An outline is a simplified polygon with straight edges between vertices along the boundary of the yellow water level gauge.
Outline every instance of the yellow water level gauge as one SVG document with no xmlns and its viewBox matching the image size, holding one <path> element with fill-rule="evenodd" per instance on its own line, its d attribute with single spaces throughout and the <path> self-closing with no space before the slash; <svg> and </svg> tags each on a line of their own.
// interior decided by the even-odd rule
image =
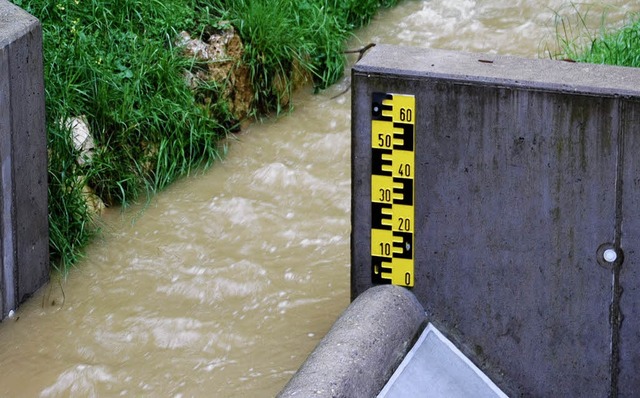
<svg viewBox="0 0 640 398">
<path fill-rule="evenodd" d="M 371 247 L 372 281 L 377 284 L 391 284 L 414 287 L 414 242 L 415 142 L 415 97 L 411 95 L 384 93 L 372 93 L 371 156 Z"/>
</svg>

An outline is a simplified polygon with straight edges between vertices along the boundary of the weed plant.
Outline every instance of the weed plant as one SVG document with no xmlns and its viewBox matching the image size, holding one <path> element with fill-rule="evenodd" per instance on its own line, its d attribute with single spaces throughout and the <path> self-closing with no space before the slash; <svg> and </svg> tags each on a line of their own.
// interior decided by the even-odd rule
<svg viewBox="0 0 640 398">
<path fill-rule="evenodd" d="M 595 30 L 590 29 L 591 22 L 590 9 L 582 12 L 573 5 L 573 21 L 567 17 L 561 17 L 557 15 L 556 31 L 557 43 L 561 53 L 556 57 L 582 62 L 623 66 L 640 67 L 640 15 L 629 15 L 629 22 L 624 26 L 613 30 L 607 29 L 606 20 L 606 11 L 599 16 L 599 28 Z"/>
<path fill-rule="evenodd" d="M 166 186 L 179 177 L 207 166 L 221 155 L 218 151 L 219 141 L 238 126 L 222 96 L 221 85 L 212 82 L 193 91 L 185 84 L 184 71 L 199 66 L 191 59 L 186 59 L 175 45 L 179 31 L 185 30 L 196 36 L 229 23 L 238 30 L 245 47 L 244 62 L 249 66 L 255 93 L 253 106 L 257 113 L 280 110 L 281 96 L 290 94 L 293 70 L 312 73 L 317 88 L 323 88 L 337 81 L 345 70 L 344 43 L 351 30 L 368 22 L 380 6 L 393 6 L 398 0 L 144 0 L 12 0 L 41 20 L 43 28 L 49 168 L 49 215 L 51 260 L 55 267 L 65 270 L 75 262 L 96 229 L 96 224 L 89 212 L 83 188 L 88 184 L 107 205 L 121 205 Z M 83 115 L 87 120 L 96 144 L 92 162 L 79 165 L 66 119 Z"/>
<path fill-rule="evenodd" d="M 215 3 L 216 12 L 224 19 L 229 20 L 239 31 L 245 45 L 245 61 L 250 67 L 253 84 L 256 91 L 256 106 L 259 111 L 265 112 L 279 107 L 281 94 L 290 96 L 292 72 L 297 68 L 311 73 L 314 77 L 316 89 L 322 89 L 334 83 L 342 76 L 345 67 L 344 44 L 351 31 L 369 22 L 380 7 L 390 7 L 397 4 L 398 0 L 308 0 L 304 1 L 286 0 L 237 0 L 225 1 L 221 0 Z"/>
<path fill-rule="evenodd" d="M 182 76 L 191 65 L 172 45 L 180 29 L 196 29 L 216 21 L 206 13 L 197 20 L 193 2 L 186 0 L 161 1 L 99 0 L 44 0 L 18 1 L 14 2 L 42 20 L 43 28 L 49 168 L 49 203 L 50 245 L 53 264 L 65 268 L 74 262 L 94 229 L 82 189 L 87 184 L 109 205 L 125 203 L 136 198 L 139 193 L 159 189 L 196 167 L 207 165 L 217 157 L 217 140 L 225 135 L 231 117 L 214 106 L 206 108 L 196 103 Z M 64 121 L 84 114 L 97 144 L 91 164 L 82 166 L 76 161 L 78 154 L 72 145 L 70 132 Z"/>
</svg>

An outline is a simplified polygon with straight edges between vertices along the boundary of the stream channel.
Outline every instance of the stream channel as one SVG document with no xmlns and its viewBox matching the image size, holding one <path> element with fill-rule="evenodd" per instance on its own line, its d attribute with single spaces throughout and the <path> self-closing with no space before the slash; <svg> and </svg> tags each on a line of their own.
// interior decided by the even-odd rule
<svg viewBox="0 0 640 398">
<path fill-rule="evenodd" d="M 214 397 L 272 397 L 283 387 L 349 302 L 350 166 L 350 92 L 334 97 L 349 86 L 349 71 L 339 84 L 315 96 L 309 86 L 298 90 L 294 98 L 295 111 L 277 119 L 253 123 L 228 144 L 228 156 L 203 174 L 182 179 L 144 204 L 107 212 L 103 234 L 88 249 L 86 256 L 65 280 L 43 288 L 17 311 L 18 319 L 0 323 L 0 397 L 89 397 L 93 396 Z M 547 48 L 555 48 L 556 13 L 567 16 L 568 27 L 580 32 L 574 9 L 566 1 L 512 0 L 404 0 L 395 8 L 380 12 L 368 27 L 358 31 L 348 48 L 357 48 L 371 42 L 505 54 L 527 57 L 548 57 Z M 627 13 L 640 11 L 640 3 L 617 0 L 602 5 L 580 6 L 591 29 L 597 30 L 604 10 L 609 28 L 627 20 Z"/>
</svg>

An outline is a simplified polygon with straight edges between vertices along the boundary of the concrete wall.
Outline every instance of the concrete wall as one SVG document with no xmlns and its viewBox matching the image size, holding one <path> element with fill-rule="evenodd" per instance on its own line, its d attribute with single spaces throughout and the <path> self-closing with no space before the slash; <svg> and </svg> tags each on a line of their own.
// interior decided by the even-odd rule
<svg viewBox="0 0 640 398">
<path fill-rule="evenodd" d="M 371 256 L 371 144 L 372 94 L 377 92 L 416 95 L 415 200 L 415 293 L 431 320 L 510 396 L 632 396 L 640 387 L 640 271 L 640 84 L 640 70 L 623 68 L 420 49 L 377 46 L 353 68 L 352 295 L 356 296 L 372 285 Z M 610 248 L 618 254 L 616 261 L 604 262 L 603 251 Z"/>
<path fill-rule="evenodd" d="M 39 21 L 19 8 L 4 0 L 0 0 L 0 196 L 0 265 L 0 319 L 46 282 L 49 274 L 49 255 L 47 197 L 47 162 L 42 48 L 42 33 Z"/>
</svg>

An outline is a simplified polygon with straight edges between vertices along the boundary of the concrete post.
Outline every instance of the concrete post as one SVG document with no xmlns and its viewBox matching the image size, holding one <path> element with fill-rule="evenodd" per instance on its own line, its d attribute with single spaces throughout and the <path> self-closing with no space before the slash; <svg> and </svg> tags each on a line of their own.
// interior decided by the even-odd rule
<svg viewBox="0 0 640 398">
<path fill-rule="evenodd" d="M 353 68 L 352 169 L 352 294 L 354 298 L 376 283 L 389 282 L 395 266 L 409 271 L 408 260 L 416 269 L 406 277 L 394 277 L 394 282 L 410 282 L 429 319 L 510 396 L 631 396 L 640 389 L 640 270 L 640 159 L 640 70 L 636 69 L 422 49 L 376 46 Z M 410 105 L 415 97 L 414 183 L 390 186 L 394 202 L 401 188 L 413 187 L 414 208 L 404 213 L 412 218 L 411 236 L 392 242 L 390 258 L 402 257 L 396 265 L 380 267 L 381 249 L 372 245 L 372 230 L 397 228 L 388 221 L 397 219 L 372 198 L 373 173 L 396 173 L 395 159 L 372 148 L 387 143 L 372 136 L 373 121 L 381 119 L 380 105 L 390 121 L 395 96 Z M 394 125 L 392 146 L 399 146 L 403 128 Z"/>
<path fill-rule="evenodd" d="M 278 395 L 278 398 L 307 397 L 326 398 L 338 397 L 365 398 L 376 396 L 387 382 L 408 351 L 426 322 L 424 310 L 413 294 L 405 288 L 394 286 L 378 286 L 370 289 L 353 302 L 340 317 L 297 372 Z"/>
<path fill-rule="evenodd" d="M 4 318 L 10 310 L 14 309 L 48 280 L 49 270 L 48 214 L 47 205 L 47 161 L 41 24 L 37 19 L 5 0 L 0 0 L 0 201 L 0 230 L 1 234 L 0 251 L 0 319 Z"/>
</svg>

